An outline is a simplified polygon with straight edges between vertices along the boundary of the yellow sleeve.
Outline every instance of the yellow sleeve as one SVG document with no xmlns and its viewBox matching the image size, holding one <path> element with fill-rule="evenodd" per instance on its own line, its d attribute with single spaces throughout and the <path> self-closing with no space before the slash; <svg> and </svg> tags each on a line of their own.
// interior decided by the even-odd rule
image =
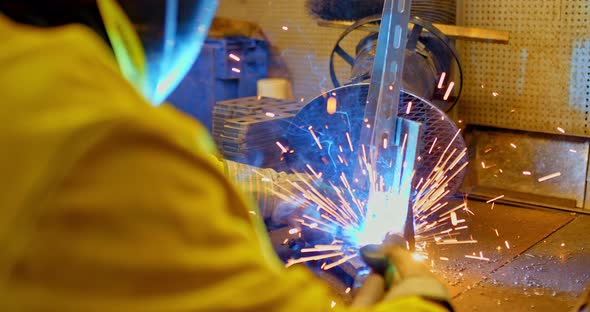
<svg viewBox="0 0 590 312">
<path fill-rule="evenodd" d="M 266 240 L 260 238 L 255 225 L 248 216 L 247 207 L 221 173 L 208 160 L 170 142 L 162 136 L 126 126 L 105 138 L 85 155 L 63 184 L 43 216 L 37 232 L 19 266 L 25 269 L 16 284 L 30 291 L 14 293 L 12 297 L 32 309 L 50 306 L 55 310 L 118 311 L 329 311 L 332 300 L 326 287 L 303 269 L 285 270 L 273 255 Z M 419 299 L 395 302 L 381 312 L 397 306 L 419 311 L 434 311 Z"/>
<path fill-rule="evenodd" d="M 287 177 L 287 174 L 283 172 L 276 172 L 275 170 L 267 168 L 260 168 L 229 160 L 222 160 L 225 175 L 238 189 L 248 200 L 256 204 L 258 208 L 258 212 L 263 219 L 271 218 L 275 209 L 283 202 L 274 194 L 281 189 L 275 186 L 283 179 Z M 288 187 L 286 184 L 282 187 Z"/>
</svg>

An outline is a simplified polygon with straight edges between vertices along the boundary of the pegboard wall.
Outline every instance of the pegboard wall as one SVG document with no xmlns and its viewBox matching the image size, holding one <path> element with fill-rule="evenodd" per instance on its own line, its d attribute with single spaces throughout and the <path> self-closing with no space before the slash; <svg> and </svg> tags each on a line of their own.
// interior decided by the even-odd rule
<svg viewBox="0 0 590 312">
<path fill-rule="evenodd" d="M 562 129 L 565 134 L 590 137 L 590 37 L 590 0 L 464 0 L 457 3 L 459 14 L 459 24 L 510 31 L 510 44 L 497 44 L 478 42 L 461 42 L 459 48 L 465 75 L 464 93 L 460 106 L 460 116 L 466 123 L 504 128 L 560 134 Z M 307 102 L 325 90 L 332 88 L 328 72 L 329 53 L 342 30 L 319 27 L 306 11 L 305 0 L 222 0 L 218 12 L 220 16 L 235 18 L 255 22 L 261 26 L 274 48 L 286 63 L 296 97 Z M 360 32 L 341 45 L 353 55 L 355 46 L 365 33 Z M 339 77 L 343 80 L 349 77 L 350 68 L 340 61 L 336 66 Z"/>
<path fill-rule="evenodd" d="M 465 0 L 461 6 L 460 19 L 465 25 L 510 31 L 510 41 L 507 45 L 476 42 L 462 42 L 459 49 L 465 75 L 465 87 L 459 113 L 467 123 L 513 129 L 590 137 L 589 111 L 590 97 L 590 0 Z"/>
<path fill-rule="evenodd" d="M 317 22 L 308 15 L 305 6 L 305 0 L 221 0 L 218 12 L 219 16 L 251 21 L 260 25 L 273 47 L 274 53 L 280 55 L 287 65 L 288 73 L 293 85 L 294 96 L 299 100 L 303 98 L 306 103 L 320 95 L 322 90 L 329 90 L 333 87 L 329 74 L 329 55 L 336 41 L 343 30 L 316 26 Z M 353 34 L 340 45 L 349 53 L 354 56 L 355 46 L 366 33 L 358 32 Z M 341 81 L 346 81 L 350 76 L 350 67 L 337 58 L 336 68 L 337 74 Z"/>
</svg>

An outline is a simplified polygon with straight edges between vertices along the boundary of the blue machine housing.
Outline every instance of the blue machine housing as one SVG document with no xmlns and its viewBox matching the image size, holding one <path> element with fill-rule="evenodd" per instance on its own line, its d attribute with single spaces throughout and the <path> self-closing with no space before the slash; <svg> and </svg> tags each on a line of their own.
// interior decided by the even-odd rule
<svg viewBox="0 0 590 312">
<path fill-rule="evenodd" d="M 216 102 L 226 100 L 257 95 L 257 81 L 268 76 L 269 50 L 267 42 L 256 39 L 241 37 L 219 39 L 208 39 L 205 43 L 198 59 L 178 87 L 167 99 L 173 106 L 198 120 L 211 131 L 213 108 Z M 229 56 L 231 55 L 238 57 L 239 61 Z"/>
</svg>

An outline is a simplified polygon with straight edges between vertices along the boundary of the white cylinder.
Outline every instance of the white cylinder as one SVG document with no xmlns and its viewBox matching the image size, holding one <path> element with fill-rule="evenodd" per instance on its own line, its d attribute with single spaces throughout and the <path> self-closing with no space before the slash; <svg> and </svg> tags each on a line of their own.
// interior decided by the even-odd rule
<svg viewBox="0 0 590 312">
<path fill-rule="evenodd" d="M 261 79 L 257 81 L 257 95 L 262 97 L 266 97 L 278 99 L 282 99 L 289 100 L 293 98 L 291 87 L 289 80 L 282 78 L 267 78 L 265 79 Z"/>
</svg>

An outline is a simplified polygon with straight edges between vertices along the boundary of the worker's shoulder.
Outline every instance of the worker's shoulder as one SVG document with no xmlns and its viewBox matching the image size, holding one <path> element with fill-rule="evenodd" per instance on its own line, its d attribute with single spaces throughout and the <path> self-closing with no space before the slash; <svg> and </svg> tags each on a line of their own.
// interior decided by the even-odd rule
<svg viewBox="0 0 590 312">
<path fill-rule="evenodd" d="M 108 46 L 101 38 L 90 29 L 82 25 L 73 24 L 54 28 L 41 28 L 15 23 L 0 16 L 0 38 L 3 42 L 0 51 L 0 96 L 4 105 L 0 109 L 3 115 L 29 119 L 44 118 L 52 116 L 71 121 L 76 120 L 80 125 L 96 122 L 103 123 L 111 119 L 139 118 L 151 108 L 149 103 L 141 95 L 122 75 Z"/>
<path fill-rule="evenodd" d="M 144 101 L 134 88 L 130 85 L 120 73 L 115 60 L 107 44 L 90 29 L 82 25 L 73 24 L 59 27 L 47 28 L 34 27 L 16 23 L 0 17 L 0 38 L 3 42 L 0 51 L 0 78 L 2 93 L 8 98 L 27 101 L 27 105 L 37 106 L 49 103 L 54 110 L 73 101 L 81 104 L 90 100 L 91 104 L 122 109 L 131 103 Z M 132 101 L 129 97 L 136 97 Z"/>
<path fill-rule="evenodd" d="M 84 25 L 72 24 L 56 27 L 37 27 L 14 22 L 0 15 L 0 37 L 2 41 L 2 48 L 0 52 L 0 60 L 17 62 L 25 60 L 31 63 L 37 61 L 54 61 L 48 64 L 57 63 L 61 65 L 72 64 L 64 67 L 69 68 L 79 64 L 75 63 L 81 59 L 91 60 L 116 71 L 115 61 L 107 44 L 93 31 Z M 78 71 L 85 69 L 77 67 Z"/>
<path fill-rule="evenodd" d="M 0 51 L 0 100 L 3 104 L 0 108 L 0 119 L 9 118 L 16 120 L 27 120 L 27 124 L 42 124 L 52 129 L 35 135 L 68 137 L 81 130 L 106 133 L 111 131 L 118 132 L 123 127 L 129 130 L 134 129 L 146 136 L 158 137 L 187 147 L 187 142 L 192 142 L 191 148 L 199 150 L 201 145 L 195 137 L 207 136 L 206 130 L 186 118 L 181 118 L 171 109 L 156 109 L 123 77 L 107 44 L 89 28 L 75 24 L 54 28 L 40 28 L 15 23 L 0 16 L 0 38 L 3 42 Z M 17 131 L 18 123 L 3 123 Z"/>
</svg>

